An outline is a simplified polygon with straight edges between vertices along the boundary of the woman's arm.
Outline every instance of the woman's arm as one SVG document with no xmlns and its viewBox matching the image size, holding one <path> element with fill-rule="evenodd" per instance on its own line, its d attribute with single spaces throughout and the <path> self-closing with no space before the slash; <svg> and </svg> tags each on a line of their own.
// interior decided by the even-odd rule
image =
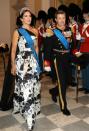
<svg viewBox="0 0 89 131">
<path fill-rule="evenodd" d="M 15 58 L 16 54 L 17 44 L 19 36 L 18 32 L 17 31 L 16 29 L 13 34 L 12 41 L 11 55 L 11 72 L 14 76 L 16 73 L 16 69 Z"/>
</svg>

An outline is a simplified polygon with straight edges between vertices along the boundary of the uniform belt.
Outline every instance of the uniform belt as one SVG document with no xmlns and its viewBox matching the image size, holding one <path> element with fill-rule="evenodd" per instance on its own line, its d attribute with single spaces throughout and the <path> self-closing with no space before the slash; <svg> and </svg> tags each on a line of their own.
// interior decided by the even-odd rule
<svg viewBox="0 0 89 131">
<path fill-rule="evenodd" d="M 53 49 L 53 51 L 54 51 L 61 54 L 64 53 L 62 54 L 69 53 L 69 50 L 63 50 Z"/>
</svg>

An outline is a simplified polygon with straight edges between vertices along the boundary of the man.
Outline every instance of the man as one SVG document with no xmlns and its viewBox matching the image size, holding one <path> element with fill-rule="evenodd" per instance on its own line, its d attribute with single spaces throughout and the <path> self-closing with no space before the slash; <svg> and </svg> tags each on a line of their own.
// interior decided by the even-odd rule
<svg viewBox="0 0 89 131">
<path fill-rule="evenodd" d="M 75 52 L 76 57 L 77 56 L 82 64 L 81 65 L 82 76 L 83 84 L 83 89 L 85 92 L 85 94 L 89 94 L 89 8 L 84 8 L 82 12 L 83 12 L 83 17 L 85 21 L 79 28 L 79 33 L 77 35 L 78 40 L 80 40 L 80 47 L 78 51 L 76 48 Z"/>
<path fill-rule="evenodd" d="M 44 60 L 45 58 L 44 65 L 46 71 L 50 70 L 51 61 L 54 59 L 55 70 L 56 72 L 58 84 L 58 87 L 53 88 L 50 92 L 52 94 L 54 93 L 55 97 L 58 93 L 59 95 L 59 100 L 60 108 L 64 115 L 69 115 L 71 114 L 67 107 L 66 96 L 66 90 L 68 85 L 70 81 L 70 75 L 71 77 L 70 72 L 71 74 L 70 69 L 70 49 L 71 45 L 69 44 L 71 41 L 71 31 L 69 27 L 66 27 L 66 16 L 64 11 L 57 11 L 55 16 L 55 20 L 57 25 L 55 29 L 49 30 L 47 31 L 50 32 L 50 36 L 48 37 L 46 37 L 44 44 Z M 55 91 L 55 93 L 53 92 Z"/>
</svg>

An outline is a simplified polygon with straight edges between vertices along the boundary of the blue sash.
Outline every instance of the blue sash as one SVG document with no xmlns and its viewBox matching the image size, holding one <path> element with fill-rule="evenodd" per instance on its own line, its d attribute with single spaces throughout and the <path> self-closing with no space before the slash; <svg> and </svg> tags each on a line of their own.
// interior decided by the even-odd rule
<svg viewBox="0 0 89 131">
<path fill-rule="evenodd" d="M 59 29 L 54 29 L 53 31 L 54 33 L 60 41 L 65 48 L 65 49 L 69 50 L 69 44 L 67 40 L 61 32 L 62 31 L 57 30 Z"/>
<path fill-rule="evenodd" d="M 23 28 L 19 28 L 18 31 L 21 33 L 22 37 L 23 35 L 27 42 L 27 48 L 31 48 L 32 51 L 34 56 L 37 61 L 38 65 L 37 63 L 37 70 L 39 74 L 41 71 L 39 65 L 39 61 L 38 56 L 34 48 L 34 42 L 31 37 L 29 33 Z"/>
</svg>

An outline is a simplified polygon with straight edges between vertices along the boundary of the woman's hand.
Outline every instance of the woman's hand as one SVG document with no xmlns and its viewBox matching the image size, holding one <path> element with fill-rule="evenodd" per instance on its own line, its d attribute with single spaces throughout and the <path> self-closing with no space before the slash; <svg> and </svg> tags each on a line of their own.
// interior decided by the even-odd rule
<svg viewBox="0 0 89 131">
<path fill-rule="evenodd" d="M 11 74 L 15 76 L 16 74 L 16 64 L 14 64 L 13 66 L 12 64 L 11 70 Z"/>
</svg>

